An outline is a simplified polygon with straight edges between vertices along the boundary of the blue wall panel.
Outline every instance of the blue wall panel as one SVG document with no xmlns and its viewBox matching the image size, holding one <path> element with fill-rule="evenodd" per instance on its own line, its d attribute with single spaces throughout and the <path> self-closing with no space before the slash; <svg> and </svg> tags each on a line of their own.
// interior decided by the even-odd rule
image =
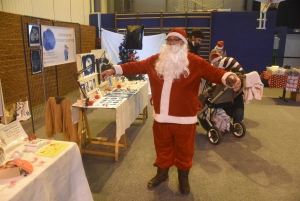
<svg viewBox="0 0 300 201">
<path fill-rule="evenodd" d="M 247 72 L 256 71 L 260 73 L 266 69 L 266 66 L 272 65 L 272 56 L 273 52 L 274 36 L 276 29 L 276 23 L 277 11 L 271 11 L 267 12 L 266 29 L 257 29 L 259 23 L 257 20 L 259 17 L 259 12 L 212 12 L 211 43 L 211 48 L 213 48 L 219 40 L 224 40 L 227 56 L 235 57 Z M 103 29 L 104 28 L 110 30 L 114 29 L 114 14 L 102 14 L 101 19 Z M 163 21 L 163 27 L 185 27 L 185 19 L 179 19 L 165 18 Z M 187 18 L 188 26 L 195 27 L 209 26 L 209 20 L 196 18 L 196 19 Z M 144 24 L 145 28 L 150 27 L 159 27 L 160 19 L 155 20 L 151 19 L 149 20 L 140 20 L 140 24 Z M 118 20 L 118 27 L 126 27 L 127 24 L 136 22 L 133 20 Z M 282 34 L 280 37 L 285 38 Z"/>
<path fill-rule="evenodd" d="M 217 41 L 222 40 L 224 41 L 224 45 L 227 52 L 227 56 L 236 58 L 246 71 L 247 72 L 253 71 L 257 71 L 260 73 L 266 69 L 266 66 L 270 66 L 272 63 L 272 57 L 274 38 L 275 31 L 276 25 L 276 16 L 277 12 L 268 12 L 267 15 L 266 29 L 257 29 L 259 24 L 257 20 L 259 17 L 259 12 L 229 12 L 225 13 L 219 12 L 214 12 L 212 18 L 212 28 L 211 47 L 213 48 L 217 43 Z"/>
<path fill-rule="evenodd" d="M 101 28 L 102 28 L 112 31 L 117 31 L 113 29 L 115 29 L 115 14 L 102 14 L 101 17 Z"/>
</svg>

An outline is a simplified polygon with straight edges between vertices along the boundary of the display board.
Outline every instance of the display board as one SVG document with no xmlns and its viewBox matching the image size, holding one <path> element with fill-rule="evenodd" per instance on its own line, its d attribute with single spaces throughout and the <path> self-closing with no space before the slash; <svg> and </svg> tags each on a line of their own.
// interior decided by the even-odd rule
<svg viewBox="0 0 300 201">
<path fill-rule="evenodd" d="M 43 47 L 43 67 L 58 65 L 66 63 L 75 62 L 76 50 L 76 46 L 75 42 L 76 40 L 74 28 L 63 27 L 49 26 L 42 25 L 41 28 L 42 39 Z"/>
</svg>

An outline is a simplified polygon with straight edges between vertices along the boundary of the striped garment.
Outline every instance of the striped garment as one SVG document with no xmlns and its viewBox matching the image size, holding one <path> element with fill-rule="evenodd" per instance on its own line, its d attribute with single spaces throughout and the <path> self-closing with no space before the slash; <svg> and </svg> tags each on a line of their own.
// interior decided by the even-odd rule
<svg viewBox="0 0 300 201">
<path fill-rule="evenodd" d="M 218 67 L 227 71 L 238 72 L 243 72 L 243 68 L 242 67 L 234 58 L 230 57 L 223 57 L 220 61 L 219 65 Z"/>
</svg>

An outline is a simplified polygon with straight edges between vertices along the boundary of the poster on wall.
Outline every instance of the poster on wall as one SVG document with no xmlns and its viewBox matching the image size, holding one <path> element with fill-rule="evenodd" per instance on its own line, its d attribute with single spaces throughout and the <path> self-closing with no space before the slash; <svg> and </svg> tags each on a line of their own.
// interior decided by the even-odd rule
<svg viewBox="0 0 300 201">
<path fill-rule="evenodd" d="M 29 46 L 39 46 L 41 45 L 40 32 L 40 25 L 36 24 L 28 23 L 28 40 Z"/>
<path fill-rule="evenodd" d="M 32 74 L 40 73 L 41 71 L 41 50 L 31 50 L 31 60 Z"/>
<path fill-rule="evenodd" d="M 76 56 L 76 52 L 75 35 L 74 28 L 62 27 L 41 25 L 41 32 L 43 51 L 43 63 L 44 67 L 58 65 L 73 62 L 75 62 Z"/>
</svg>

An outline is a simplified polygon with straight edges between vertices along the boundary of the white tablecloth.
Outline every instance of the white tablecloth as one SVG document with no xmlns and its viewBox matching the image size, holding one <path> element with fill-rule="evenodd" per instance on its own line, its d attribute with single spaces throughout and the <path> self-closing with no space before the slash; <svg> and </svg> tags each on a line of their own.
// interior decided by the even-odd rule
<svg viewBox="0 0 300 201">
<path fill-rule="evenodd" d="M 81 156 L 77 144 L 70 142 L 60 142 L 65 143 L 69 145 L 60 153 L 54 158 L 37 156 L 33 153 L 24 153 L 22 160 L 23 159 L 33 163 L 32 164 L 34 169 L 33 172 L 25 177 L 21 176 L 9 179 L 0 179 L 0 201 L 55 201 L 88 201 L 93 200 L 92 196 L 83 167 Z M 24 151 L 24 144 L 20 144 L 12 150 L 11 153 L 15 150 Z M 15 187 L 8 187 L 11 181 L 16 181 Z M 38 166 L 42 160 L 45 165 Z M 34 162 L 34 157 L 38 157 L 38 161 Z M 10 152 L 6 155 L 10 156 Z"/>
<path fill-rule="evenodd" d="M 138 82 L 137 86 L 136 84 L 136 89 L 138 89 L 137 93 L 135 94 L 130 98 L 125 100 L 115 108 L 116 112 L 116 137 L 119 141 L 121 137 L 124 133 L 125 135 L 125 130 L 130 127 L 130 126 L 148 104 L 148 82 Z M 72 114 L 73 124 L 78 123 L 79 117 L 79 110 L 82 106 L 77 105 L 73 104 L 72 110 Z M 102 109 L 103 111 L 107 110 L 111 110 L 113 108 L 106 108 L 94 106 L 90 106 L 86 107 L 88 108 L 87 112 L 91 112 L 95 109 Z M 134 86 L 132 86 L 131 89 L 134 89 Z"/>
</svg>

